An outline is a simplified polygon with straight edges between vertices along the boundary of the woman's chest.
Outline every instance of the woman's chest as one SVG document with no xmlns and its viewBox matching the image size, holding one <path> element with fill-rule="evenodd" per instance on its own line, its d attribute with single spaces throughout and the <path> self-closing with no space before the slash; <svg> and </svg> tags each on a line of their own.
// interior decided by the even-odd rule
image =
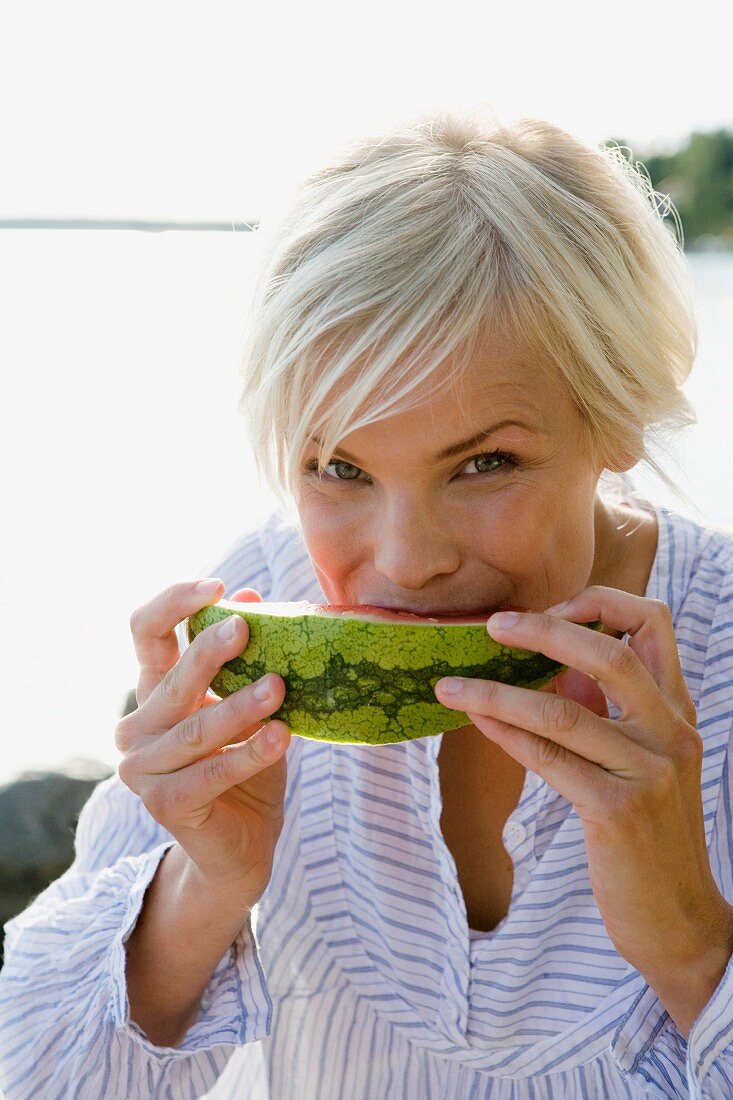
<svg viewBox="0 0 733 1100">
<path fill-rule="evenodd" d="M 490 931 L 506 916 L 512 892 L 514 873 L 513 863 L 503 844 L 503 830 L 507 819 L 518 803 L 527 770 L 490 743 L 474 726 L 444 733 L 438 759 L 442 800 L 441 829 L 446 844 L 453 857 L 467 912 L 469 927 L 481 931 Z"/>
</svg>

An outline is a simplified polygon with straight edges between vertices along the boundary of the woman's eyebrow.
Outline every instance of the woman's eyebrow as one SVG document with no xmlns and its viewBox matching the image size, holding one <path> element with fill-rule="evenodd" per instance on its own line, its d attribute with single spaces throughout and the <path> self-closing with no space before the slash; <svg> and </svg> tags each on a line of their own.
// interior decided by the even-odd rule
<svg viewBox="0 0 733 1100">
<path fill-rule="evenodd" d="M 514 419 L 504 419 L 472 436 L 465 440 L 451 445 L 439 452 L 435 457 L 435 461 L 441 461 L 463 453 L 506 426 L 513 425 L 538 434 L 547 434 L 539 429 L 522 421 Z M 350 462 L 359 465 L 359 460 L 339 446 L 335 450 Z M 310 441 L 320 447 L 320 439 L 313 435 Z"/>
</svg>

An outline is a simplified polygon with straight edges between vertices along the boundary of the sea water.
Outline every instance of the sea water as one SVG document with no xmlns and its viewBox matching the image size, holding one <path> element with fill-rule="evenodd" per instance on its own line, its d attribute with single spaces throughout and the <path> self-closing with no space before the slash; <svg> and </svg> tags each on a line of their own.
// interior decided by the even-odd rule
<svg viewBox="0 0 733 1100">
<path fill-rule="evenodd" d="M 139 671 L 128 622 L 133 609 L 172 583 L 204 576 L 240 533 L 258 524 L 277 503 L 260 482 L 237 409 L 237 360 L 253 252 L 249 233 L 0 230 L 0 352 L 5 383 L 2 447 L 5 518 L 0 575 L 0 784 L 23 772 L 62 768 L 83 775 L 90 759 L 114 769 L 121 758 L 114 745 L 114 728 Z M 682 506 L 656 479 L 635 470 L 633 477 L 643 492 L 704 522 L 733 527 L 733 434 L 729 426 L 733 399 L 733 255 L 714 253 L 688 256 L 696 290 L 700 346 L 695 367 L 685 390 L 697 409 L 698 423 L 681 434 L 666 468 L 694 503 L 691 510 Z"/>
</svg>

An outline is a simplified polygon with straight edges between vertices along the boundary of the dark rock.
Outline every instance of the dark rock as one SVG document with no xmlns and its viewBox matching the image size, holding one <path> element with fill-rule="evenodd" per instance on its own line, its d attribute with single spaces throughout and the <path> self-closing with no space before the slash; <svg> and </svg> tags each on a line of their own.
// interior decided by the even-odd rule
<svg viewBox="0 0 733 1100">
<path fill-rule="evenodd" d="M 70 866 L 74 858 L 74 840 L 79 813 L 98 783 L 113 774 L 107 766 L 95 761 L 73 760 L 63 772 L 23 772 L 16 781 L 0 787 L 0 927 L 13 916 L 25 909 L 31 901 Z M 3 960 L 0 948 L 0 966 Z"/>
</svg>

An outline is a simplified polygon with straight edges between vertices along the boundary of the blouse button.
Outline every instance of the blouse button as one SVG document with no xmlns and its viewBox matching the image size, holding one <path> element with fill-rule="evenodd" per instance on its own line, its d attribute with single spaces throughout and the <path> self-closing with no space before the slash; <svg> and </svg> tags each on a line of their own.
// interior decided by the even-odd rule
<svg viewBox="0 0 733 1100">
<path fill-rule="evenodd" d="M 527 834 L 526 829 L 521 823 L 511 823 L 505 827 L 503 834 L 503 840 L 506 845 L 517 847 L 525 840 Z"/>
</svg>

